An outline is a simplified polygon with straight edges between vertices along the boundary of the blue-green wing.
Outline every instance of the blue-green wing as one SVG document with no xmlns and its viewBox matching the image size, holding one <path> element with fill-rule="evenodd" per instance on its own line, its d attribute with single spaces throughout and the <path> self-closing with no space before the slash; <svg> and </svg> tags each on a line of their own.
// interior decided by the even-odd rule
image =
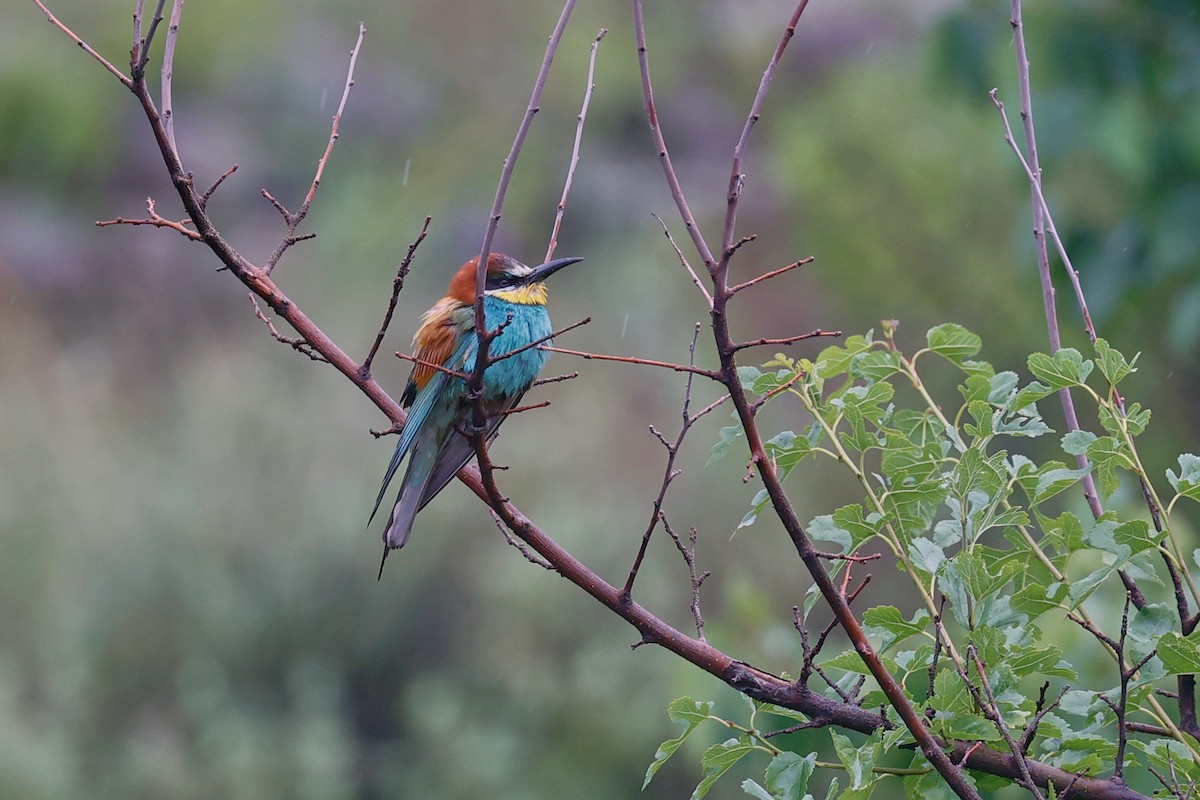
<svg viewBox="0 0 1200 800">
<path fill-rule="evenodd" d="M 368 522 L 369 526 L 380 506 L 387 489 L 404 457 L 408 454 L 442 393 L 452 376 L 443 371 L 436 371 L 423 388 L 417 393 L 409 410 L 407 419 L 383 480 Z M 466 336 L 455 352 L 443 366 L 448 369 L 457 371 L 461 369 L 469 354 L 475 348 L 476 341 L 474 336 Z"/>
</svg>

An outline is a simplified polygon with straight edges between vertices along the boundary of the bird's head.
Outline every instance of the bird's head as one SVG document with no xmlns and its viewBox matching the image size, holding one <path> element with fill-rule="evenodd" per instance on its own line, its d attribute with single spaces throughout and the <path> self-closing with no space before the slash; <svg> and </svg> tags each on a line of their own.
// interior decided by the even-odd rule
<svg viewBox="0 0 1200 800">
<path fill-rule="evenodd" d="M 526 265 L 507 255 L 492 253 L 488 256 L 485 293 L 513 303 L 545 305 L 547 297 L 547 289 L 544 282 L 548 277 L 562 268 L 584 260 L 579 257 L 556 259 L 534 267 Z M 451 282 L 449 295 L 465 304 L 474 303 L 478 259 L 472 259 L 461 267 Z"/>
</svg>

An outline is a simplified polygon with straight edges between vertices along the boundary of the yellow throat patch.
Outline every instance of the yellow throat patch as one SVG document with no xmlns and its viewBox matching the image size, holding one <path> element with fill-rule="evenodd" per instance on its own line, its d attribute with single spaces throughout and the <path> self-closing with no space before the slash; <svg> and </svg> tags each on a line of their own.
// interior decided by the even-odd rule
<svg viewBox="0 0 1200 800">
<path fill-rule="evenodd" d="M 509 303 L 524 305 L 543 305 L 547 304 L 548 290 L 545 283 L 540 282 L 501 291 L 492 292 L 492 296 Z"/>
</svg>

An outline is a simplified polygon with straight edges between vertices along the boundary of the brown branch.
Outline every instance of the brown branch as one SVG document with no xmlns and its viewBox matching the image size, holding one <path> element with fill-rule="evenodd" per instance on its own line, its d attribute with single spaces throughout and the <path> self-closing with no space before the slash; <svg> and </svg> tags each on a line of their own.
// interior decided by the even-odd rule
<svg viewBox="0 0 1200 800">
<path fill-rule="evenodd" d="M 574 356 L 587 360 L 598 360 L 658 367 L 679 372 L 690 373 L 710 378 L 716 378 L 716 373 L 692 366 L 659 361 L 629 356 L 619 356 L 600 354 L 543 345 L 540 349 L 551 352 Z"/>
<path fill-rule="evenodd" d="M 980 680 L 982 691 L 974 686 L 964 670 L 961 674 L 977 705 L 988 720 L 992 722 L 1008 746 L 1020 772 L 1019 784 L 1039 800 L 1046 799 L 1034 781 L 1029 770 L 1029 760 L 1024 750 L 1013 737 L 998 707 L 986 673 L 986 667 L 973 644 L 967 644 L 967 654 L 974 664 Z"/>
<path fill-rule="evenodd" d="M 216 191 L 224 181 L 238 169 L 238 164 L 235 163 L 214 181 L 206 191 L 199 196 L 199 206 L 202 210 L 206 208 L 208 202 Z"/>
<path fill-rule="evenodd" d="M 652 215 L 659 223 L 662 226 L 664 234 L 670 243 L 682 265 L 688 273 L 693 283 L 696 287 L 703 295 L 710 310 L 712 307 L 712 296 L 706 288 L 703 283 L 686 258 L 672 236 L 664 221 L 656 214 L 652 213 Z"/>
<path fill-rule="evenodd" d="M 734 243 L 736 215 L 746 177 L 742 168 L 752 130 L 760 118 L 763 104 L 782 56 L 793 37 L 800 18 L 808 4 L 808 0 L 799 1 L 765 69 L 734 151 L 728 191 L 726 197 L 726 214 L 722 240 L 722 263 L 727 265 L 730 258 L 744 242 Z M 718 285 L 723 287 L 726 283 L 724 274 Z"/>
<path fill-rule="evenodd" d="M 842 336 L 842 331 L 826 331 L 818 329 L 808 333 L 780 338 L 762 338 L 743 342 L 731 343 L 735 352 L 745 349 L 761 346 L 777 345 L 782 346 L 791 344 L 808 339 L 822 337 L 838 337 Z"/>
<path fill-rule="evenodd" d="M 683 441 L 695 421 L 690 414 L 691 396 L 695 374 L 689 373 L 686 379 L 681 411 L 682 424 L 674 442 L 670 442 L 651 425 L 650 430 L 663 445 L 667 452 L 663 478 L 660 483 L 658 493 L 652 505 L 652 512 L 622 592 L 625 597 L 631 597 L 634 583 L 648 548 L 651 537 L 658 523 L 666 520 L 662 507 L 667 492 L 671 484 L 681 471 L 675 468 L 675 461 Z M 701 326 L 696 323 L 689 349 L 690 366 L 694 368 L 696 348 Z M 693 586 L 694 591 L 698 591 L 698 586 Z"/>
<path fill-rule="evenodd" d="M 365 33 L 365 27 L 360 21 L 356 42 L 350 53 L 347 75 L 340 101 L 332 120 L 330 135 L 324 152 L 318 161 L 316 171 L 308 191 L 299 209 L 294 213 L 290 212 L 263 188 L 262 194 L 276 209 L 283 216 L 288 232 L 265 263 L 264 270 L 268 275 L 273 271 L 284 254 L 289 248 L 298 242 L 313 238 L 315 234 L 296 236 L 296 230 L 309 212 L 318 189 L 326 166 L 339 136 L 340 124 L 350 92 L 354 85 L 354 71 Z"/>
<path fill-rule="evenodd" d="M 557 206 L 555 218 L 544 261 L 551 261 L 558 242 L 558 237 L 579 157 L 583 132 L 592 95 L 595 88 L 594 76 L 597 52 L 600 42 L 608 32 L 606 28 L 601 28 L 591 44 L 585 92 L 580 112 L 577 116 L 577 123 L 572 151 L 561 197 Z"/>
<path fill-rule="evenodd" d="M 174 0 L 164 51 L 163 64 L 161 71 L 161 96 L 163 125 L 171 149 L 178 152 L 175 136 L 175 124 L 171 90 L 173 75 L 173 67 L 181 14 L 184 0 Z M 156 15 L 155 26 L 160 20 L 162 16 Z M 152 34 L 147 39 L 147 48 Z M 164 5 L 160 1 L 159 9 Z"/>
<path fill-rule="evenodd" d="M 162 217 L 156 212 L 156 204 L 152 198 L 147 197 L 146 201 L 148 217 L 140 219 L 127 219 L 120 216 L 110 220 L 95 221 L 95 226 L 100 227 L 106 227 L 116 225 L 125 225 L 136 226 L 147 225 L 174 230 L 189 239 L 199 242 L 203 237 L 197 231 L 187 227 L 189 220 L 169 220 Z"/>
<path fill-rule="evenodd" d="M 442 365 L 399 352 L 395 352 L 395 357 L 411 363 L 431 369 L 459 379 L 465 381 L 469 380 L 470 375 L 465 373 L 453 370 Z"/>
<path fill-rule="evenodd" d="M 549 38 L 531 93 L 530 98 L 508 154 L 503 163 L 495 195 L 477 259 L 474 309 L 475 331 L 478 341 L 474 370 L 468 385 L 467 395 L 474 403 L 475 427 L 482 427 L 486 416 L 482 401 L 482 389 L 485 370 L 491 364 L 490 345 L 497 332 L 488 331 L 484 308 L 484 301 L 487 267 L 492 242 L 500 221 L 502 209 L 511 177 L 533 118 L 539 110 L 540 98 L 558 47 L 575 4 L 575 0 L 566 0 L 556 24 Z"/>
<path fill-rule="evenodd" d="M 403 287 L 404 280 L 408 273 L 416 251 L 427 235 L 432 217 L 427 215 L 417 238 L 410 245 L 397 270 L 388 306 L 380 328 L 370 349 L 360 368 L 362 378 L 370 377 L 372 363 L 381 345 L 391 321 L 398 302 L 398 297 Z"/>
<path fill-rule="evenodd" d="M 639 66 L 643 87 L 643 96 L 652 138 L 669 190 L 696 249 L 711 275 L 717 264 L 699 228 L 687 202 L 669 154 L 661 128 L 655 103 L 650 75 L 642 4 L 641 0 L 633 0 L 633 9 Z"/>
<path fill-rule="evenodd" d="M 728 289 L 730 295 L 733 295 L 743 290 L 807 264 L 812 263 L 815 259 L 810 256 L 783 267 L 770 271 L 750 280 L 744 282 L 733 286 Z"/>
<path fill-rule="evenodd" d="M 691 588 L 691 599 L 690 608 L 697 633 L 697 638 L 703 642 L 708 642 L 703 631 L 705 625 L 700 606 L 700 589 L 705 580 L 711 575 L 711 571 L 697 572 L 695 555 L 698 533 L 696 527 L 692 526 L 689 530 L 689 540 L 686 545 L 682 542 L 681 538 L 671 527 L 664 512 L 661 516 L 661 521 L 664 529 L 672 540 L 681 554 L 688 569 Z"/>
<path fill-rule="evenodd" d="M 579 377 L 579 373 L 577 371 L 566 374 L 559 375 L 548 378 L 541 378 L 537 379 L 532 383 L 531 388 L 547 384 L 555 383 L 575 379 Z"/>
<path fill-rule="evenodd" d="M 82 50 L 98 62 L 125 86 L 132 89 L 133 81 L 96 51 L 56 17 L 49 10 L 40 0 L 33 0 L 49 22 L 57 28 L 68 37 Z"/>
<path fill-rule="evenodd" d="M 249 292 L 247 296 L 251 303 L 256 317 L 265 324 L 273 338 L 281 343 L 285 344 L 314 361 L 328 363 L 327 359 L 320 353 L 314 350 L 310 343 L 301 338 L 283 336 L 273 323 L 262 311 L 253 292 Z"/>
</svg>

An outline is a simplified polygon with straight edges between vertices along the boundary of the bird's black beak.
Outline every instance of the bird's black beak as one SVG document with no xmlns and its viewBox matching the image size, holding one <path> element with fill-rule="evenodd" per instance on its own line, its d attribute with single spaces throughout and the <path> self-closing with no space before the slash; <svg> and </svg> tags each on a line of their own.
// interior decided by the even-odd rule
<svg viewBox="0 0 1200 800">
<path fill-rule="evenodd" d="M 575 263 L 582 261 L 584 258 L 576 257 L 556 259 L 540 265 L 533 269 L 526 279 L 526 283 L 532 283 L 544 281 L 548 277 L 562 268 Z"/>
</svg>

